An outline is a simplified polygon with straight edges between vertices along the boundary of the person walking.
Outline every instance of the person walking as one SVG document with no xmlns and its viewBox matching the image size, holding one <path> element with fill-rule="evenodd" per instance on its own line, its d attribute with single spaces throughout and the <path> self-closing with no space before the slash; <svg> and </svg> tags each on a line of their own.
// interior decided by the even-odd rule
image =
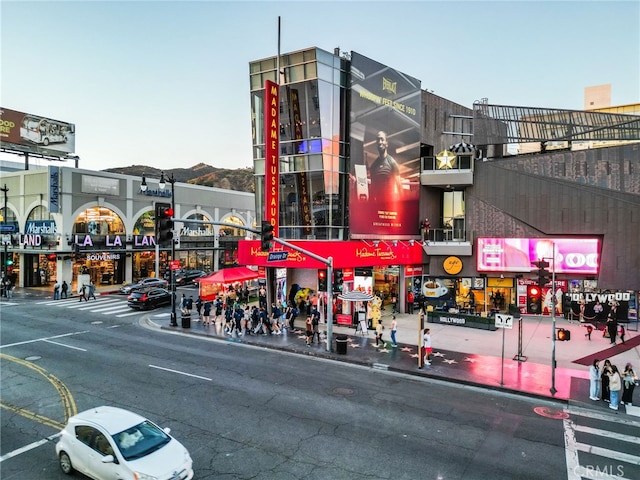
<svg viewBox="0 0 640 480">
<path fill-rule="evenodd" d="M 95 284 L 91 281 L 88 287 L 88 293 L 86 301 L 88 302 L 89 299 L 92 298 L 97 301 L 96 295 L 95 294 L 96 288 Z"/>
<path fill-rule="evenodd" d="M 632 406 L 633 400 L 633 392 L 638 378 L 633 369 L 631 363 L 627 363 L 624 370 L 622 374 L 623 385 L 622 404 Z"/>
<path fill-rule="evenodd" d="M 392 347 L 397 347 L 396 332 L 397 334 L 397 320 L 395 315 L 392 316 L 391 327 L 391 333 Z"/>
<path fill-rule="evenodd" d="M 385 342 L 382 338 L 383 332 L 384 327 L 383 326 L 382 320 L 380 319 L 377 324 L 376 327 L 376 336 L 375 334 L 376 342 L 376 346 L 377 348 L 380 341 L 381 343 L 380 347 L 384 348 L 385 346 Z"/>
<path fill-rule="evenodd" d="M 600 380 L 600 376 L 599 359 L 595 359 L 589 369 L 590 391 L 589 398 L 593 401 L 599 400 Z"/>
<path fill-rule="evenodd" d="M 625 342 L 625 338 L 624 338 L 626 333 L 624 325 L 620 324 L 619 326 L 618 333 L 621 343 L 624 344 Z"/>
<path fill-rule="evenodd" d="M 54 287 L 54 292 L 53 299 L 56 300 L 60 299 L 60 283 L 56 280 Z"/>
<path fill-rule="evenodd" d="M 86 285 L 83 284 L 80 290 L 79 301 L 80 302 L 84 301 L 82 300 L 88 301 L 87 297 L 86 296 L 86 289 L 87 291 Z"/>
<path fill-rule="evenodd" d="M 210 301 L 205 301 L 203 305 L 203 325 L 210 325 L 210 323 L 211 317 L 210 317 L 212 305 Z"/>
<path fill-rule="evenodd" d="M 68 297 L 68 289 L 69 289 L 68 285 L 66 281 L 63 281 L 61 287 L 61 298 L 63 298 L 67 299 Z"/>
<path fill-rule="evenodd" d="M 622 390 L 622 380 L 618 370 L 617 366 L 613 365 L 611 367 L 611 372 L 609 375 L 610 404 L 609 407 L 614 410 L 618 410 L 619 406 L 620 398 L 620 393 Z"/>
<path fill-rule="evenodd" d="M 424 331 L 423 338 L 424 360 L 425 365 L 431 365 L 431 359 L 433 351 L 431 341 L 431 336 L 429 328 L 425 328 Z"/>
<path fill-rule="evenodd" d="M 198 318 L 202 318 L 202 310 L 203 302 L 200 296 L 198 296 L 195 302 Z"/>
<path fill-rule="evenodd" d="M 611 372 L 611 363 L 608 359 L 604 361 L 603 369 L 602 367 L 601 372 L 601 388 L 602 400 L 608 403 L 610 402 L 610 390 L 609 385 L 610 379 L 609 375 Z"/>
<path fill-rule="evenodd" d="M 616 337 L 617 333 L 617 323 L 616 319 L 614 319 L 612 314 L 609 314 L 607 320 L 606 327 L 610 340 L 610 344 L 615 344 Z"/>
<path fill-rule="evenodd" d="M 311 346 L 313 336 L 312 317 L 308 315 L 305 322 L 305 326 L 306 344 L 307 346 Z"/>
<path fill-rule="evenodd" d="M 312 333 L 311 342 L 312 344 L 317 335 L 317 343 L 320 344 L 320 334 L 319 330 L 320 314 L 317 307 L 313 307 L 311 312 L 312 328 Z"/>
<path fill-rule="evenodd" d="M 412 290 L 409 290 L 408 294 L 407 295 L 407 310 L 409 314 L 413 314 L 414 312 L 414 303 L 415 299 L 414 294 Z"/>
</svg>

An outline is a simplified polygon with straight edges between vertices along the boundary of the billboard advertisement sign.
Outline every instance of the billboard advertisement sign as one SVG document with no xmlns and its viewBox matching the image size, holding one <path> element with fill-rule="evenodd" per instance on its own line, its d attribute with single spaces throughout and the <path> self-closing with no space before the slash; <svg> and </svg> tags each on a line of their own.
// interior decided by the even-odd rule
<svg viewBox="0 0 640 480">
<path fill-rule="evenodd" d="M 36 115 L 21 112 L 1 107 L 0 112 L 0 138 L 3 148 L 60 157 L 75 153 L 75 125 L 70 123 Z"/>
<path fill-rule="evenodd" d="M 549 270 L 557 273 L 597 275 L 599 270 L 600 239 L 594 238 L 477 238 L 477 272 L 531 272 L 536 268 L 530 263 L 543 259 L 550 262 Z"/>
<path fill-rule="evenodd" d="M 351 238 L 361 238 L 414 236 L 418 234 L 419 181 L 420 165 L 421 88 L 420 81 L 352 51 L 351 60 L 351 86 L 350 135 L 351 169 L 350 173 L 349 200 L 351 214 L 349 220 Z"/>
</svg>

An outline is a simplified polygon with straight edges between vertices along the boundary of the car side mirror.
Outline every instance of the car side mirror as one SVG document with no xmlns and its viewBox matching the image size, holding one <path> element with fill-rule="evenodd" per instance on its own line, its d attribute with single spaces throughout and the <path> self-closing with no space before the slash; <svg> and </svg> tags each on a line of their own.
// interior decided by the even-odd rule
<svg viewBox="0 0 640 480">
<path fill-rule="evenodd" d="M 117 464 L 118 463 L 114 456 L 115 455 L 106 455 L 101 459 L 102 463 L 113 463 Z"/>
</svg>

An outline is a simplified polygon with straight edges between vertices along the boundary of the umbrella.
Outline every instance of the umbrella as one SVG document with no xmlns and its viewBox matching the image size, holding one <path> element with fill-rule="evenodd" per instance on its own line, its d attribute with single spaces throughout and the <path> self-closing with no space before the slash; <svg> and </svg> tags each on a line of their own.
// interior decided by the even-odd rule
<svg viewBox="0 0 640 480">
<path fill-rule="evenodd" d="M 456 154 L 456 155 L 473 153 L 472 152 L 476 149 L 475 145 L 468 143 L 464 142 L 460 142 L 453 145 L 449 146 L 448 150 Z"/>
<path fill-rule="evenodd" d="M 374 297 L 370 294 L 358 290 L 354 290 L 347 293 L 338 295 L 338 299 L 345 301 L 361 301 L 361 302 L 373 300 Z"/>
<path fill-rule="evenodd" d="M 226 284 L 244 281 L 258 278 L 261 276 L 258 272 L 243 266 L 241 267 L 225 268 L 207 276 L 196 279 L 197 282 L 201 284 Z"/>
</svg>

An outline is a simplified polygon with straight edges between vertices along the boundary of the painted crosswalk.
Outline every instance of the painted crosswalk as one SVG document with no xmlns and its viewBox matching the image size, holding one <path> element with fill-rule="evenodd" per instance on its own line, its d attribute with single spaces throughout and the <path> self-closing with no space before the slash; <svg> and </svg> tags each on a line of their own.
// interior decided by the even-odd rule
<svg viewBox="0 0 640 480">
<path fill-rule="evenodd" d="M 564 421 L 564 433 L 568 480 L 576 480 L 587 478 L 618 479 L 622 480 L 640 478 L 640 452 L 637 447 L 640 443 L 640 422 L 633 417 L 585 408 L 571 405 L 564 410 L 570 415 Z"/>
<path fill-rule="evenodd" d="M 83 301 L 79 301 L 77 297 L 68 299 L 39 301 L 36 304 L 49 306 L 62 309 L 62 308 L 101 314 L 121 318 L 140 314 L 140 311 L 132 309 L 127 305 L 126 297 L 110 296 L 98 296 L 95 300 Z"/>
</svg>

